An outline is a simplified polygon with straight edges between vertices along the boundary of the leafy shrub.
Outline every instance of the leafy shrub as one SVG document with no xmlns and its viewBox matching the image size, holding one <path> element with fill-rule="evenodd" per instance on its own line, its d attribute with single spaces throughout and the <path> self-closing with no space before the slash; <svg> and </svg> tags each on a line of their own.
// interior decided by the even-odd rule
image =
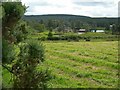
<svg viewBox="0 0 120 90">
<path fill-rule="evenodd" d="M 49 40 L 60 40 L 62 39 L 58 36 L 54 36 L 48 39 Z"/>
<path fill-rule="evenodd" d="M 53 36 L 52 32 L 50 31 L 48 34 L 48 40 L 51 40 Z"/>
<path fill-rule="evenodd" d="M 26 43 L 20 43 L 19 45 L 20 49 L 19 60 L 18 59 L 17 63 L 14 64 L 12 68 L 13 68 L 13 71 L 15 75 L 14 82 L 14 88 L 45 88 L 47 84 L 46 85 L 47 81 L 52 77 L 50 77 L 50 73 L 46 70 L 44 71 L 40 71 L 36 70 L 36 67 L 41 63 L 44 61 L 44 46 L 40 43 L 36 41 L 29 41 Z"/>
<path fill-rule="evenodd" d="M 29 34 L 28 31 L 30 29 L 26 29 L 26 24 L 21 22 L 19 24 L 18 22 L 25 12 L 26 8 L 27 7 L 23 6 L 21 2 L 4 2 L 2 4 L 4 11 L 5 15 L 3 17 L 3 23 L 2 21 L 3 29 L 2 27 L 3 34 L 2 34 L 4 39 L 3 40 L 2 55 L 3 55 L 2 59 L 3 61 L 2 66 L 7 70 L 14 76 L 12 77 L 13 83 L 13 88 L 45 88 L 47 84 L 46 84 L 49 79 L 50 79 L 49 76 L 51 74 L 46 71 L 38 71 L 37 72 L 36 67 L 43 62 L 45 58 L 44 55 L 44 46 L 40 43 L 37 41 L 27 41 L 24 43 L 23 43 L 25 39 L 27 39 L 27 37 L 25 37 Z"/>
<path fill-rule="evenodd" d="M 3 63 L 7 63 L 11 64 L 13 60 L 16 60 L 18 55 L 20 51 L 18 47 L 16 46 L 18 45 L 13 44 L 9 44 L 7 40 L 3 39 L 2 42 L 2 63 L 5 64 Z"/>
<path fill-rule="evenodd" d="M 86 39 L 86 41 L 90 41 L 90 37 L 84 38 Z"/>
<path fill-rule="evenodd" d="M 43 41 L 47 40 L 47 38 L 43 36 L 44 37 L 40 37 L 37 39 Z"/>
</svg>

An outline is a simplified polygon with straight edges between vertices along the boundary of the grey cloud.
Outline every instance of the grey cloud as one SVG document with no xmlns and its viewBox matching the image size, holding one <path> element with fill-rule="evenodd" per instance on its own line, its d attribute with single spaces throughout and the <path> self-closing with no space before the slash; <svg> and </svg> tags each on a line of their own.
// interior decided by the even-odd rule
<svg viewBox="0 0 120 90">
<path fill-rule="evenodd" d="M 83 8 L 75 6 L 72 8 L 75 10 L 81 10 Z"/>
<path fill-rule="evenodd" d="M 73 4 L 84 6 L 101 6 L 108 7 L 112 6 L 112 2 L 107 2 L 109 3 L 105 2 L 81 2 L 77 1 L 72 3 L 75 3 Z"/>
<path fill-rule="evenodd" d="M 58 4 L 49 3 L 44 1 L 45 2 L 35 2 L 29 3 L 31 9 L 32 8 L 36 6 L 47 7 L 45 6 L 56 7 L 61 8 L 62 7 L 66 7 L 64 5 Z"/>
<path fill-rule="evenodd" d="M 37 6 L 44 7 L 48 6 L 51 7 L 59 7 L 57 8 L 66 7 L 63 5 L 57 4 L 49 3 L 46 1 L 42 1 L 40 2 L 30 2 L 28 3 L 29 9 L 28 7 L 27 12 L 34 12 L 34 8 Z"/>
<path fill-rule="evenodd" d="M 48 6 L 52 5 L 47 2 L 28 2 L 28 5 L 26 5 L 30 7 L 27 9 L 27 12 L 34 12 L 34 8 L 37 6 Z"/>
<path fill-rule="evenodd" d="M 30 3 L 32 6 L 50 6 L 51 4 L 47 2 L 34 2 Z"/>
</svg>

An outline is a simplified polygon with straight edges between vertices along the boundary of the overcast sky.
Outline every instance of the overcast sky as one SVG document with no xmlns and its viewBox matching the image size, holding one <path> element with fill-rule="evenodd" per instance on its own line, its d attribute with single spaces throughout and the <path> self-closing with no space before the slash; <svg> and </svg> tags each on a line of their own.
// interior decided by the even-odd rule
<svg viewBox="0 0 120 90">
<path fill-rule="evenodd" d="M 29 7 L 27 10 L 26 15 L 35 15 L 52 14 L 66 14 L 81 15 L 93 17 L 118 17 L 118 3 L 120 0 L 21 0 L 26 6 L 30 6 Z"/>
</svg>

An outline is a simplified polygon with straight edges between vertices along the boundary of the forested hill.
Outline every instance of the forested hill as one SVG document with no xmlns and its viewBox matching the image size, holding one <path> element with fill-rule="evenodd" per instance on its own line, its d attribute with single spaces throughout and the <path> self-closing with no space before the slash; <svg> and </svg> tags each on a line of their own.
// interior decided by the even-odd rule
<svg viewBox="0 0 120 90">
<path fill-rule="evenodd" d="M 80 23 L 85 24 L 86 23 L 94 26 L 95 25 L 96 26 L 97 24 L 97 27 L 106 27 L 112 24 L 117 24 L 117 22 L 118 18 L 113 18 L 115 17 L 109 18 L 106 17 L 94 18 L 86 16 L 75 15 L 61 14 L 50 14 L 46 15 L 27 15 L 22 18 L 26 20 L 26 21 L 33 22 L 31 21 L 40 22 L 42 20 L 46 22 L 46 21 L 51 20 L 57 20 L 62 21 L 66 23 Z"/>
<path fill-rule="evenodd" d="M 27 19 L 31 18 L 32 19 L 37 19 L 38 21 L 38 17 L 40 19 L 66 19 L 64 20 L 69 19 L 90 19 L 90 17 L 86 16 L 73 15 L 65 14 L 48 14 L 44 15 L 25 15 L 24 18 Z"/>
<path fill-rule="evenodd" d="M 49 14 L 47 15 L 30 15 L 24 16 L 24 19 L 28 21 L 29 20 L 34 20 L 39 22 L 41 19 L 45 21 L 48 20 L 61 20 L 65 21 L 78 20 L 87 21 L 91 21 L 91 18 L 90 17 L 82 16 L 74 15 L 60 14 Z"/>
</svg>

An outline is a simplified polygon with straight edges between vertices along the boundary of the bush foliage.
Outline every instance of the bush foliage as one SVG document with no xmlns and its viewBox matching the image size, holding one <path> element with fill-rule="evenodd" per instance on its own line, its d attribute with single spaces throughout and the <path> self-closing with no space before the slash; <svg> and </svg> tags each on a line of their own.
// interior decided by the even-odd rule
<svg viewBox="0 0 120 90">
<path fill-rule="evenodd" d="M 26 10 L 26 7 L 20 2 L 4 2 L 2 6 L 4 8 L 5 14 L 2 18 L 3 18 L 3 30 L 2 28 L 3 34 L 3 41 L 2 45 L 3 45 L 2 49 L 3 53 L 1 54 L 3 55 L 2 59 L 3 61 L 2 66 L 7 70 L 13 75 L 12 79 L 13 83 L 13 88 L 46 88 L 47 86 L 47 82 L 51 77 L 49 72 L 48 71 L 48 70 L 43 71 L 39 71 L 35 68 L 45 60 L 44 53 L 44 47 L 41 42 L 40 44 L 38 41 L 28 39 L 28 37 L 31 32 L 27 25 L 25 21 L 23 21 L 20 19 L 23 15 Z"/>
</svg>

